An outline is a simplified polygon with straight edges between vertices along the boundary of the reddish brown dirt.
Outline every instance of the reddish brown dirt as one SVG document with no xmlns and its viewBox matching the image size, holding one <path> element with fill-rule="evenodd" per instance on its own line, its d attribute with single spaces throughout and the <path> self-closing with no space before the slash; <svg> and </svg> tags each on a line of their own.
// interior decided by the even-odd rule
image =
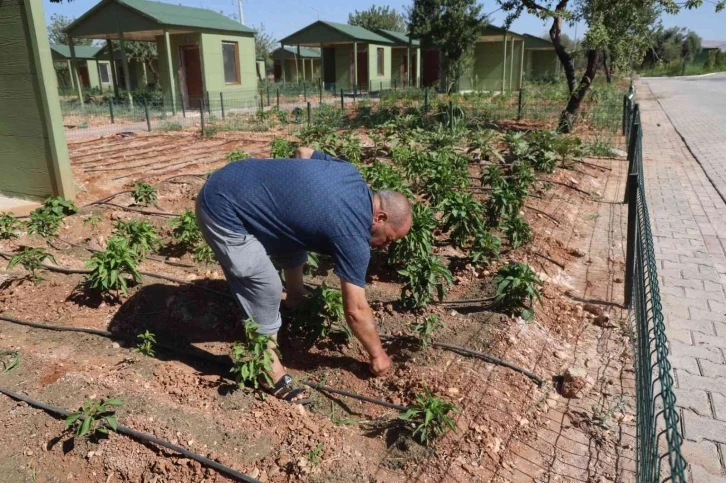
<svg viewBox="0 0 726 483">
<path fill-rule="evenodd" d="M 457 261 L 456 250 L 442 244 L 436 251 L 449 261 L 457 279 L 448 296 L 453 299 L 491 296 L 491 276 L 499 264 L 518 259 L 532 264 L 546 281 L 535 323 L 528 323 L 484 310 L 479 303 L 455 308 L 435 305 L 421 313 L 406 312 L 399 305 L 400 281 L 374 253 L 367 291 L 383 334 L 409 334 L 409 324 L 427 313 L 439 313 L 447 326 L 438 340 L 486 352 L 526 368 L 551 381 L 569 366 L 586 367 L 596 386 L 582 401 L 559 398 L 552 381 L 542 389 L 518 372 L 441 350 L 419 351 L 403 342 L 386 344 L 395 364 L 391 375 L 380 380 L 369 377 L 361 345 L 325 341 L 308 348 L 299 338 L 283 331 L 280 342 L 284 361 L 294 377 L 320 381 L 328 385 L 403 405 L 425 387 L 460 406 L 455 430 L 428 449 L 412 441 L 390 409 L 313 392 L 314 407 L 304 410 L 233 386 L 224 367 L 159 349 L 151 359 L 130 351 L 132 344 L 89 335 L 31 329 L 0 321 L 0 350 L 20 350 L 21 367 L 0 376 L 0 385 L 63 408 L 76 409 L 85 398 L 121 397 L 125 402 L 118 412 L 121 423 L 187 447 L 265 481 L 379 481 L 537 481 L 548 476 L 558 481 L 632 481 L 632 406 L 613 403 L 631 400 L 633 376 L 624 370 L 629 359 L 617 287 L 622 275 L 621 231 L 612 229 L 620 220 L 602 209 L 619 196 L 619 161 L 600 161 L 610 172 L 579 165 L 578 172 L 559 170 L 551 179 L 571 184 L 596 195 L 592 198 L 557 184 L 526 203 L 556 218 L 557 222 L 526 208 L 524 212 L 536 235 L 532 246 L 503 254 L 501 261 L 480 271 Z M 44 281 L 36 284 L 21 280 L 22 270 L 0 274 L 0 313 L 50 324 L 101 329 L 132 336 L 147 329 L 165 342 L 211 354 L 228 354 L 231 342 L 241 339 L 241 312 L 230 299 L 198 289 L 198 284 L 224 292 L 227 286 L 217 265 L 194 265 L 188 254 L 166 253 L 194 267 L 186 269 L 146 259 L 141 269 L 189 280 L 189 285 L 178 285 L 148 277 L 121 298 L 93 298 L 78 288 L 83 276 L 43 273 Z M 98 443 L 77 441 L 74 449 L 62 421 L 0 396 L 0 426 L 5 444 L 0 446 L 0 474 L 43 481 L 228 481 L 225 477 L 173 453 L 114 434 Z M 261 156 L 268 154 L 270 134 L 247 134 L 205 139 L 182 133 L 105 139 L 71 145 L 74 175 L 84 190 L 78 197 L 79 206 L 124 189 L 135 179 L 160 180 L 178 173 L 202 173 L 223 165 L 226 152 L 238 147 Z M 170 240 L 168 220 L 96 204 L 65 220 L 60 238 L 92 248 L 102 248 L 116 218 L 147 218 Z M 159 210 L 176 213 L 192 207 L 202 179 L 182 178 L 159 186 Z M 81 268 L 89 253 L 56 240 L 50 248 L 60 266 Z M 583 299 L 594 299 L 610 314 L 611 325 L 595 324 L 595 316 L 583 309 Z M 45 246 L 41 239 L 23 235 L 19 240 L 0 242 L 0 251 L 9 252 L 21 245 Z M 594 410 L 610 411 L 610 430 L 593 423 Z M 326 269 L 311 280 L 336 285 L 337 279 Z M 102 218 L 95 230 L 83 223 L 92 213 Z M 315 465 L 307 457 L 321 443 L 322 452 Z M 126 194 L 113 200 L 124 207 L 132 202 Z M 104 168 L 120 168 L 111 172 L 91 171 Z"/>
</svg>

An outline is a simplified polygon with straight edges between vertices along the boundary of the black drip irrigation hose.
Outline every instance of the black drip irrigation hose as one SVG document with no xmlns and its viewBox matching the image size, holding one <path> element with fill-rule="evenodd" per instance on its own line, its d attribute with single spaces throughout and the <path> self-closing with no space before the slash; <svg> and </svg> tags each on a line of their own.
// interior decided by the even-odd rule
<svg viewBox="0 0 726 483">
<path fill-rule="evenodd" d="M 159 211 L 144 210 L 112 203 L 108 202 L 99 202 L 97 201 L 92 204 L 110 206 L 125 210 L 153 216 L 158 216 L 177 217 L 181 215 L 169 212 Z"/>
<path fill-rule="evenodd" d="M 260 481 L 250 476 L 228 467 L 199 454 L 188 450 L 180 446 L 155 437 L 151 435 L 137 431 L 123 425 L 117 425 L 116 432 L 126 435 L 134 439 L 147 443 L 152 443 L 163 447 L 181 454 L 188 458 L 192 459 L 221 473 L 240 481 L 251 483 L 261 483 Z M 0 392 L 13 399 L 24 402 L 31 406 L 62 417 L 66 418 L 72 413 L 67 410 L 46 404 L 0 386 Z M 85 421 L 86 417 L 82 415 L 80 419 Z"/>
<path fill-rule="evenodd" d="M 534 381 L 541 387 L 546 386 L 546 381 L 530 371 L 485 353 L 450 344 L 438 342 L 432 342 L 431 346 L 444 349 L 464 355 L 480 359 L 493 364 L 509 368 L 526 376 Z M 402 340 L 413 342 L 417 342 L 417 339 L 411 336 L 395 336 L 384 334 L 380 334 L 380 338 L 385 341 Z"/>
<path fill-rule="evenodd" d="M 543 211 L 528 205 L 523 205 L 524 208 L 531 210 L 544 216 L 549 219 L 554 223 L 559 226 L 561 222 L 551 215 Z"/>
<path fill-rule="evenodd" d="M 385 407 L 402 412 L 408 410 L 408 407 L 391 403 L 361 395 L 347 391 L 338 389 L 323 385 L 311 381 L 303 380 L 302 384 L 321 391 L 345 396 Z"/>
</svg>

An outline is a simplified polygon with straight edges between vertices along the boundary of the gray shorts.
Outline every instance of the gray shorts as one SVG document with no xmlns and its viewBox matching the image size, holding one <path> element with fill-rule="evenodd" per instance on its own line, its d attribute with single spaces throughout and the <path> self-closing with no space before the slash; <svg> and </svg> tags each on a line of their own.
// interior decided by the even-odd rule
<svg viewBox="0 0 726 483">
<path fill-rule="evenodd" d="M 222 268 L 231 290 L 247 316 L 259 325 L 258 332 L 263 335 L 276 334 L 282 324 L 279 310 L 282 291 L 282 284 L 276 268 L 292 268 L 302 265 L 307 259 L 307 252 L 300 252 L 269 258 L 263 246 L 253 235 L 236 233 L 218 224 L 209 217 L 202 205 L 202 193 L 199 193 L 196 203 L 196 219 L 204 238 L 213 251 Z"/>
</svg>

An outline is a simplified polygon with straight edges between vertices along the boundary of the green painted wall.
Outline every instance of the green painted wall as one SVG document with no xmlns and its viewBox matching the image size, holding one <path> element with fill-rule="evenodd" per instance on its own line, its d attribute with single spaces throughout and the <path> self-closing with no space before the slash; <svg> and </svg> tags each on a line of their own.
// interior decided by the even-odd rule
<svg viewBox="0 0 726 483">
<path fill-rule="evenodd" d="M 526 64 L 525 75 L 528 80 L 537 80 L 543 78 L 550 77 L 555 74 L 558 61 L 556 54 L 553 50 L 527 50 L 526 55 L 527 59 Z"/>
<path fill-rule="evenodd" d="M 176 98 L 180 99 L 182 98 L 179 74 L 180 65 L 179 48 L 186 45 L 200 45 L 200 34 L 177 34 L 175 35 L 170 35 L 170 42 L 172 65 L 172 71 L 174 78 Z M 159 61 L 159 80 L 165 100 L 165 104 L 169 104 L 171 100 L 170 95 L 170 84 L 168 72 L 167 57 L 163 35 L 157 38 L 157 50 Z"/>
<path fill-rule="evenodd" d="M 474 55 L 473 68 L 463 74 L 460 83 L 460 90 L 478 90 L 497 91 L 501 90 L 502 84 L 503 54 L 503 42 L 480 42 L 475 45 Z M 508 41 L 507 46 L 507 53 L 509 54 L 510 45 Z M 507 69 L 509 66 L 509 62 L 507 62 Z"/>
<path fill-rule="evenodd" d="M 334 46 L 335 52 L 335 65 L 336 77 L 335 81 L 337 90 L 344 89 L 352 89 L 352 84 L 350 74 L 351 54 L 353 50 L 353 44 L 343 44 Z"/>
<path fill-rule="evenodd" d="M 89 86 L 92 88 L 100 89 L 100 84 L 98 70 L 97 62 L 94 60 L 87 60 L 86 63 L 89 79 Z"/>
<path fill-rule="evenodd" d="M 373 44 L 368 44 L 368 62 L 369 84 L 375 91 L 376 87 L 382 85 L 386 88 L 391 86 L 392 71 L 391 52 L 392 48 L 388 46 Z M 377 49 L 382 48 L 384 53 L 384 70 L 383 75 L 378 75 L 377 62 Z"/>
<path fill-rule="evenodd" d="M 401 79 L 401 72 L 400 68 L 401 64 L 401 58 L 407 56 L 407 47 L 395 47 L 391 49 L 391 82 L 393 82 L 400 87 L 405 79 Z M 411 57 L 412 67 L 416 66 L 416 72 L 413 73 L 412 81 L 412 85 L 416 85 L 417 80 L 421 75 L 421 53 L 419 48 L 411 48 Z"/>
<path fill-rule="evenodd" d="M 221 91 L 226 99 L 235 100 L 246 100 L 253 99 L 257 94 L 257 81 L 254 35 L 242 36 L 210 34 L 202 33 L 201 38 L 202 72 L 206 89 L 210 94 L 210 98 L 218 98 Z M 238 42 L 240 77 L 240 84 L 225 84 L 222 51 L 222 41 Z"/>
<path fill-rule="evenodd" d="M 67 198 L 73 198 L 75 194 L 61 116 L 56 75 L 54 71 L 41 0 L 3 0 L 0 4 L 0 44 L 2 51 L 0 60 L 0 118 L 0 193 L 25 198 L 41 198 L 51 195 L 61 195 Z"/>
</svg>

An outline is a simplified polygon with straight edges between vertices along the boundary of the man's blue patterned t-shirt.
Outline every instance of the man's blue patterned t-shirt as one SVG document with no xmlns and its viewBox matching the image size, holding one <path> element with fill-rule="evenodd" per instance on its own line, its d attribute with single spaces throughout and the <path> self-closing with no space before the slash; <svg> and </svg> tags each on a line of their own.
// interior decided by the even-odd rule
<svg viewBox="0 0 726 483">
<path fill-rule="evenodd" d="M 370 244 L 373 213 L 371 192 L 358 171 L 352 164 L 328 156 L 316 151 L 312 159 L 252 159 L 230 163 L 210 176 L 201 193 L 204 208 L 212 219 L 229 230 L 255 235 L 270 256 L 295 253 L 306 250 L 331 255 L 335 258 L 334 273 L 342 279 L 361 287 L 365 286 L 365 277 L 370 257 Z"/>
</svg>

